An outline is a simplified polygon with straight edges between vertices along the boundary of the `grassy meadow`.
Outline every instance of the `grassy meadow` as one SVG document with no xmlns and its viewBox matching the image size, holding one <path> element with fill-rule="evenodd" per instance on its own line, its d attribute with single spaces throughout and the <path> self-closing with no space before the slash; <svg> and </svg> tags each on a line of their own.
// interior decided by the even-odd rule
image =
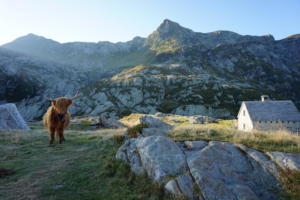
<svg viewBox="0 0 300 200">
<path fill-rule="evenodd" d="M 48 147 L 49 139 L 48 133 L 42 126 L 40 122 L 30 123 L 32 130 L 28 131 L 22 131 L 0 132 L 0 169 L 7 169 L 12 175 L 0 177 L 0 199 L 6 200 L 25 199 L 77 200 L 110 199 L 176 199 L 165 193 L 161 185 L 156 184 L 146 177 L 137 176 L 130 172 L 129 166 L 115 159 L 116 152 L 123 142 L 123 134 L 127 129 L 105 129 L 95 130 L 89 125 L 95 121 L 89 118 L 75 119 L 65 133 L 66 142 L 60 145 L 56 143 L 55 147 Z M 280 151 L 300 154 L 300 137 L 291 135 L 285 132 L 243 132 L 236 130 L 234 121 L 226 120 L 211 124 L 190 124 L 186 117 L 179 116 L 167 116 L 160 118 L 165 122 L 176 126 L 168 135 L 175 141 L 197 140 L 216 141 L 225 141 L 244 144 L 250 147 L 263 151 Z M 288 172 L 281 172 L 285 186 L 289 194 L 285 199 L 300 199 L 300 173 Z M 119 120 L 130 127 L 136 125 L 142 114 L 133 114 Z"/>
<path fill-rule="evenodd" d="M 119 161 L 115 160 L 115 155 L 117 150 L 122 143 L 121 136 L 125 129 L 109 130 L 111 129 L 84 131 L 87 127 L 86 123 L 72 125 L 66 132 L 65 136 L 67 141 L 61 145 L 57 144 L 53 147 L 48 147 L 49 138 L 47 133 L 39 122 L 31 124 L 32 130 L 24 132 L 20 131 L 6 132 L 0 132 L 0 167 L 14 171 L 12 175 L 0 178 L 0 199 L 6 200 L 27 199 L 75 200 L 118 199 L 173 199 L 165 193 L 161 186 L 153 183 L 148 178 L 137 176 L 130 172 L 130 167 Z"/>
</svg>

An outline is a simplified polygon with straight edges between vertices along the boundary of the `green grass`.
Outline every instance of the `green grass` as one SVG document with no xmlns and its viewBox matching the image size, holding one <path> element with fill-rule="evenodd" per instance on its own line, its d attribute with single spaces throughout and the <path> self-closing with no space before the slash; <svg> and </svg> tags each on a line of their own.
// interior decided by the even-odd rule
<svg viewBox="0 0 300 200">
<path fill-rule="evenodd" d="M 164 193 L 162 186 L 155 184 L 148 178 L 134 175 L 130 170 L 129 166 L 115 159 L 116 152 L 122 142 L 121 136 L 125 129 L 111 130 L 107 129 L 92 131 L 84 131 L 82 130 L 85 125 L 77 127 L 78 129 L 74 126 L 67 130 L 65 136 L 67 141 L 61 145 L 57 144 L 53 147 L 48 147 L 49 138 L 45 130 L 42 128 L 40 122 L 31 124 L 32 130 L 27 132 L 0 132 L 0 168 L 12 169 L 17 173 L 0 179 L 0 199 L 6 200 L 25 199 L 46 199 L 57 200 L 62 199 L 66 200 L 85 199 L 89 200 L 98 199 L 171 199 L 171 197 Z"/>
</svg>

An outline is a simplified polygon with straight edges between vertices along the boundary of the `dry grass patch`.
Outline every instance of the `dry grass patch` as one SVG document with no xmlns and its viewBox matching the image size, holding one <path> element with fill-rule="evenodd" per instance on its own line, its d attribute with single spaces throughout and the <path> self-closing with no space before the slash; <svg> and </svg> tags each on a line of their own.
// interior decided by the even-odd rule
<svg viewBox="0 0 300 200">
<path fill-rule="evenodd" d="M 296 136 L 284 131 L 264 132 L 260 131 L 246 132 L 240 131 L 234 128 L 234 123 L 225 122 L 218 124 L 194 125 L 185 125 L 177 127 L 170 133 L 170 137 L 177 141 L 196 140 L 200 140 L 213 141 L 211 140 L 230 142 L 244 144 L 255 149 L 266 151 L 279 151 L 300 154 L 300 137 Z"/>
</svg>

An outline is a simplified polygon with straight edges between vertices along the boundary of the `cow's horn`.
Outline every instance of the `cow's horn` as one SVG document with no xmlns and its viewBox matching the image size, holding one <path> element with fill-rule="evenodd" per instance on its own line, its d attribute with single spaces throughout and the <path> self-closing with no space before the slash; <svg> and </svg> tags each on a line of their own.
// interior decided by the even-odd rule
<svg viewBox="0 0 300 200">
<path fill-rule="evenodd" d="M 79 91 L 77 91 L 75 95 L 76 96 L 74 96 L 71 98 L 69 99 L 73 100 L 79 97 L 78 96 Z"/>
</svg>

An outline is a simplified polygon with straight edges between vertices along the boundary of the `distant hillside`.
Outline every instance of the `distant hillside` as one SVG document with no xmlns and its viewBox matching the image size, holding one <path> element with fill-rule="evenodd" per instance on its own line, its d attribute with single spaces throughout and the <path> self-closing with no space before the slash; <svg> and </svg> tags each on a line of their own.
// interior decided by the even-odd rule
<svg viewBox="0 0 300 200">
<path fill-rule="evenodd" d="M 73 108 L 72 112 L 78 114 L 90 114 L 97 115 L 101 113 L 107 113 L 112 116 L 118 117 L 134 112 L 154 113 L 158 111 L 185 114 L 200 114 L 221 117 L 231 117 L 235 116 L 240 103 L 244 100 L 258 99 L 263 92 L 275 98 L 292 99 L 299 107 L 300 103 L 300 37 L 292 36 L 285 39 L 276 41 L 271 35 L 259 36 L 242 35 L 228 31 L 218 31 L 207 33 L 195 32 L 169 20 L 165 20 L 158 28 L 146 38 L 136 37 L 132 41 L 115 43 L 106 42 L 90 43 L 83 42 L 61 43 L 31 34 L 17 39 L 10 43 L 3 45 L 2 48 L 24 54 L 47 63 L 55 63 L 60 66 L 70 66 L 76 77 L 80 74 L 87 77 L 89 81 L 80 85 L 82 96 Z M 19 96 L 15 101 L 19 101 L 25 97 Z M 46 84 L 50 88 L 54 87 L 50 84 Z"/>
<path fill-rule="evenodd" d="M 75 90 L 88 84 L 87 76 L 83 74 L 77 74 L 72 66 L 62 65 L 62 64 L 36 59 L 23 54 L 17 53 L 1 48 L 0 49 L 0 101 L 5 102 L 18 102 L 18 107 L 25 119 L 29 120 L 42 115 L 49 104 L 45 98 L 45 96 L 52 97 L 68 95 L 74 95 Z"/>
</svg>

